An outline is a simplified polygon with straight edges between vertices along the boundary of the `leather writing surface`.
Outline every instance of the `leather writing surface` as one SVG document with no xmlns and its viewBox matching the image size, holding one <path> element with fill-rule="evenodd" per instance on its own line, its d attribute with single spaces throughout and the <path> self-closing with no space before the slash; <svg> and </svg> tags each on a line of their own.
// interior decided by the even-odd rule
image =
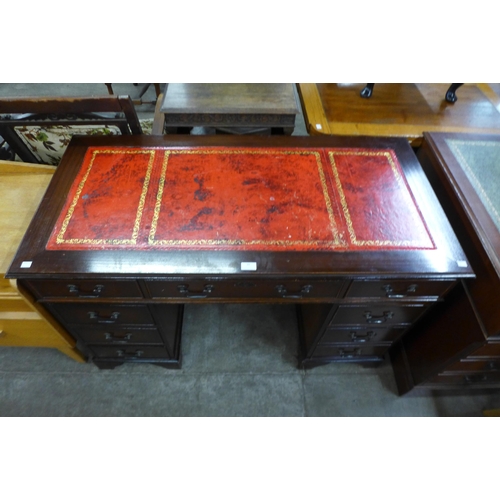
<svg viewBox="0 0 500 500">
<path fill-rule="evenodd" d="M 500 232 L 500 198 L 499 194 L 500 188 L 500 143 L 496 141 L 481 140 L 483 141 L 468 140 L 446 139 L 446 142 L 455 156 L 457 161 L 470 182 L 497 228 Z"/>
<path fill-rule="evenodd" d="M 47 244 L 47 250 L 96 250 L 100 249 L 175 250 L 219 249 L 276 251 L 400 249 L 431 249 L 435 247 L 394 152 L 390 150 L 329 148 L 252 148 L 236 149 L 220 147 L 168 148 L 89 148 Z"/>
</svg>

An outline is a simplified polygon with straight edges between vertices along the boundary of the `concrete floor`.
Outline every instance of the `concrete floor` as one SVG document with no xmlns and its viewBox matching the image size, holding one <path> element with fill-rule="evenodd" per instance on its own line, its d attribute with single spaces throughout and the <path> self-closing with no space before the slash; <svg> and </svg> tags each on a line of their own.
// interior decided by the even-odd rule
<svg viewBox="0 0 500 500">
<path fill-rule="evenodd" d="M 182 343 L 183 365 L 182 370 L 168 370 L 152 365 L 123 365 L 113 370 L 100 370 L 90 364 L 80 364 L 51 349 L 18 348 L 6 347 L 0 349 L 0 416 L 318 416 L 481 416 L 484 409 L 500 408 L 500 393 L 465 395 L 398 396 L 391 367 L 388 361 L 375 368 L 365 368 L 355 364 L 331 364 L 306 371 L 297 369 L 298 330 L 293 306 L 235 305 L 186 305 Z M 0 96 L 35 95 L 107 95 L 105 84 L 36 85 L 32 84 L 0 84 Z M 116 84 L 117 93 L 135 93 L 138 89 L 130 84 Z M 301 116 L 295 134 L 307 134 Z M 152 106 L 148 105 L 140 112 L 146 116 L 152 113 Z"/>
</svg>

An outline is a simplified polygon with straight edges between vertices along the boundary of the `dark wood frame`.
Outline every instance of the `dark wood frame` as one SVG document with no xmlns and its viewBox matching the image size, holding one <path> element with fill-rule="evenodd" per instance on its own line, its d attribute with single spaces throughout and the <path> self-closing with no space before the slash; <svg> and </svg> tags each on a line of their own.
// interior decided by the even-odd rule
<svg viewBox="0 0 500 500">
<path fill-rule="evenodd" d="M 25 125 L 35 126 L 40 125 L 94 125 L 98 128 L 104 125 L 118 127 L 123 135 L 137 135 L 142 134 L 142 128 L 132 100 L 129 96 L 102 96 L 97 97 L 46 97 L 4 98 L 0 99 L 0 134 L 11 148 L 23 161 L 31 163 L 40 163 L 16 132 L 15 127 Z"/>
</svg>

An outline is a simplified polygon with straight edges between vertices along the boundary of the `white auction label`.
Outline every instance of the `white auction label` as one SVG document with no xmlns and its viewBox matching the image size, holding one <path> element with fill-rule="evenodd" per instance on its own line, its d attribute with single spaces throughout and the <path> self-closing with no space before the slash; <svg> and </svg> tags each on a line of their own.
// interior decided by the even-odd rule
<svg viewBox="0 0 500 500">
<path fill-rule="evenodd" d="M 241 262 L 241 270 L 244 271 L 256 271 L 257 269 L 257 263 L 255 262 Z"/>
</svg>

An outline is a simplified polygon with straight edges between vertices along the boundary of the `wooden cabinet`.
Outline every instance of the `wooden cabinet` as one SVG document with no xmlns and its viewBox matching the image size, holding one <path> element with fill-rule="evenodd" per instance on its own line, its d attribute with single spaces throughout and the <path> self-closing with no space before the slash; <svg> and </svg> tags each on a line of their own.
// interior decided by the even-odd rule
<svg viewBox="0 0 500 500">
<path fill-rule="evenodd" d="M 112 367 L 124 362 L 152 362 L 168 367 L 180 367 L 183 305 L 203 303 L 297 304 L 301 348 L 299 365 L 306 367 L 332 361 L 379 362 L 395 342 L 434 305 L 442 301 L 460 278 L 474 275 L 407 141 L 393 138 L 332 137 L 168 136 L 154 137 L 74 137 L 8 272 L 44 309 L 65 326 L 81 348 L 99 367 Z"/>
<path fill-rule="evenodd" d="M 424 133 L 424 142 L 419 153 L 419 158 L 432 185 L 476 274 L 475 279 L 465 278 L 450 292 L 450 299 L 434 308 L 422 321 L 396 344 L 391 354 L 400 393 L 405 393 L 414 388 L 435 389 L 483 389 L 500 387 L 499 367 L 500 359 L 500 311 L 497 304 L 500 293 L 500 217 L 499 190 L 500 182 L 500 136 L 444 133 Z"/>
<path fill-rule="evenodd" d="M 24 295 L 19 292 L 16 282 L 5 278 L 5 274 L 11 261 L 55 171 L 53 167 L 13 162 L 0 162 L 0 221 L 2 232 L 2 239 L 0 254 L 0 346 L 21 346 L 55 348 L 78 361 L 84 361 L 82 354 L 75 348 L 76 342 L 66 330 L 34 302 L 29 294 Z"/>
</svg>

